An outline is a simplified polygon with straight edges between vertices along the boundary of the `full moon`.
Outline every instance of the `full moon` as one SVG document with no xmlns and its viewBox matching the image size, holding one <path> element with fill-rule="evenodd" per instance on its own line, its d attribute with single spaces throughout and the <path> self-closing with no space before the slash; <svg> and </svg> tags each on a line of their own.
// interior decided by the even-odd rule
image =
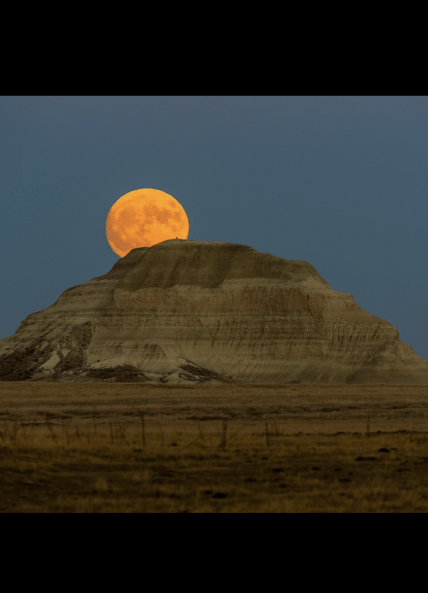
<svg viewBox="0 0 428 593">
<path fill-rule="evenodd" d="M 154 189 L 138 189 L 125 194 L 114 203 L 108 214 L 106 222 L 106 235 L 110 246 L 115 253 L 121 257 L 127 255 L 131 249 L 141 247 L 150 247 L 165 240 L 178 238 L 187 239 L 189 231 L 189 222 L 185 210 L 177 200 L 170 195 L 160 190 Z"/>
</svg>

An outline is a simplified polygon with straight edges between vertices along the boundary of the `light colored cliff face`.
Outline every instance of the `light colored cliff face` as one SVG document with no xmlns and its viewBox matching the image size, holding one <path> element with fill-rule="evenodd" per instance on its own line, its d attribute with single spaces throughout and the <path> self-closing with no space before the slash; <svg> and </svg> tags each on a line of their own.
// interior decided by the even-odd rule
<svg viewBox="0 0 428 593">
<path fill-rule="evenodd" d="M 259 252 L 247 246 L 225 243 L 172 240 L 147 248 L 135 249 L 117 263 L 109 273 L 64 292 L 55 304 L 28 317 L 13 336 L 0 341 L 0 380 L 43 379 L 85 381 L 110 380 L 180 382 L 196 381 L 283 382 L 428 383 L 428 362 L 423 360 L 408 346 L 400 341 L 395 327 L 383 320 L 364 312 L 349 295 L 335 292 L 308 262 L 286 260 Z"/>
</svg>

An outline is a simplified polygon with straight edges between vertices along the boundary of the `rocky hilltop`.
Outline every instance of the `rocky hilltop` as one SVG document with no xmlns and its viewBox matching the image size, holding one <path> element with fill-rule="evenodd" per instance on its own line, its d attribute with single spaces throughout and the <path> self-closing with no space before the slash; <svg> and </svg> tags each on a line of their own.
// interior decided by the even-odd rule
<svg viewBox="0 0 428 593">
<path fill-rule="evenodd" d="M 381 383 L 428 383 L 428 362 L 420 358 L 411 347 L 401 342 L 396 328 L 387 322 L 362 310 L 354 301 L 352 295 L 335 292 L 308 262 L 292 261 L 259 252 L 248 246 L 229 243 L 169 240 L 149 248 L 135 249 L 117 262 L 109 273 L 65 291 L 53 305 L 26 318 L 13 336 L 0 341 L 0 380 L 121 381 L 177 383 L 210 381 L 262 383 L 300 382 Z"/>
</svg>

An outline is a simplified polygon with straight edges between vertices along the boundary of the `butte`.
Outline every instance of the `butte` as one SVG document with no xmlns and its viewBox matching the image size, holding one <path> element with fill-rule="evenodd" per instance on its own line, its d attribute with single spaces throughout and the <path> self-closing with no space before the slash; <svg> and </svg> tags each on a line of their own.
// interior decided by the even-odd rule
<svg viewBox="0 0 428 593">
<path fill-rule="evenodd" d="M 249 246 L 230 243 L 169 240 L 148 248 L 137 248 L 118 261 L 107 274 L 66 290 L 52 306 L 28 316 L 21 324 L 14 335 L 0 341 L 0 381 L 109 381 L 175 383 L 206 382 L 277 383 L 403 383 L 428 384 L 428 362 L 420 358 L 410 346 L 400 341 L 397 327 L 360 309 L 351 295 L 334 291 L 308 262 L 287 260 L 257 251 Z"/>
</svg>

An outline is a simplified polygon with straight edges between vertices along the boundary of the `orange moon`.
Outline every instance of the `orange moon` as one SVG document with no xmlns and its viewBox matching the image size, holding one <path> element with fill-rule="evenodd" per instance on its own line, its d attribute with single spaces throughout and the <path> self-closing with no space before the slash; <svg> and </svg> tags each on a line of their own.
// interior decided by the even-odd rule
<svg viewBox="0 0 428 593">
<path fill-rule="evenodd" d="M 160 190 L 154 189 L 138 189 L 125 194 L 114 203 L 108 214 L 106 222 L 106 235 L 110 246 L 115 253 L 121 257 L 127 255 L 131 249 L 141 247 L 149 247 L 166 240 L 178 238 L 187 239 L 189 232 L 189 222 L 185 210 L 177 200 L 170 195 Z"/>
</svg>

